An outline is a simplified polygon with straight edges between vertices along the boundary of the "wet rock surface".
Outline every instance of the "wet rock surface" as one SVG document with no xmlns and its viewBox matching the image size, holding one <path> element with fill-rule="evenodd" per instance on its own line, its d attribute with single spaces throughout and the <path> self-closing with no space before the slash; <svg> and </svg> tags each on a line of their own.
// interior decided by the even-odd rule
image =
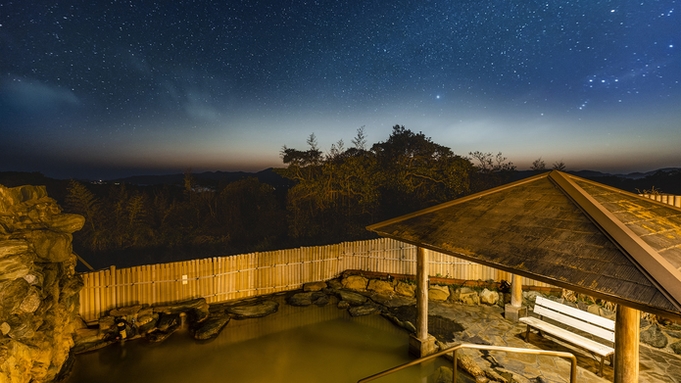
<svg viewBox="0 0 681 383">
<path fill-rule="evenodd" d="M 441 342 L 454 342 L 456 334 L 464 330 L 463 326 L 453 320 L 437 315 L 428 315 L 428 332 Z M 409 322 L 413 325 L 416 325 L 417 309 L 415 306 L 402 306 L 387 310 L 391 315 L 397 318 L 402 322 Z"/>
</svg>

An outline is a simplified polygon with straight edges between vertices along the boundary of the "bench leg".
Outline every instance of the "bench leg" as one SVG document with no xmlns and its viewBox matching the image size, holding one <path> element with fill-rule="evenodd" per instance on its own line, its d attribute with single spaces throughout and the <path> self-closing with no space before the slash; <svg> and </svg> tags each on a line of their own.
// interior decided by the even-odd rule
<svg viewBox="0 0 681 383">
<path fill-rule="evenodd" d="M 527 325 L 525 340 L 525 342 L 529 342 L 530 329 L 531 329 L 530 325 Z"/>
<path fill-rule="evenodd" d="M 605 357 L 603 356 L 601 356 L 600 371 L 599 376 L 603 377 L 604 361 Z"/>
</svg>

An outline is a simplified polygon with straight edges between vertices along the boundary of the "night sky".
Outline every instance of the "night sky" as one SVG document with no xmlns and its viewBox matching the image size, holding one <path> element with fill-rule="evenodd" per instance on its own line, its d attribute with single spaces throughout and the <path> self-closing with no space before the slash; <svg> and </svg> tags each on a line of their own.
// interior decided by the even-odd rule
<svg viewBox="0 0 681 383">
<path fill-rule="evenodd" d="M 681 165 L 681 9 L 677 0 L 455 1 L 352 0 L 348 1 L 249 0 L 239 1 L 0 1 L 0 170 L 37 171 L 56 178 L 112 178 L 130 175 L 232 170 L 257 171 L 282 164 L 279 154 L 284 145 L 305 151 L 307 137 L 314 132 L 323 151 L 342 138 L 348 147 L 358 128 L 364 125 L 368 144 L 386 140 L 395 124 L 403 125 L 464 156 L 473 151 L 501 152 L 521 170 L 540 156 L 548 166 L 562 160 L 569 170 L 589 169 L 610 172 L 645 171 Z"/>
</svg>

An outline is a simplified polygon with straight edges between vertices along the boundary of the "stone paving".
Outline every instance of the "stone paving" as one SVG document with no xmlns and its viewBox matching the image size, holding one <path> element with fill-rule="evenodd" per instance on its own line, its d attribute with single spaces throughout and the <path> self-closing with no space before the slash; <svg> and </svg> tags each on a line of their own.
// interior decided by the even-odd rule
<svg viewBox="0 0 681 383">
<path fill-rule="evenodd" d="M 562 343 L 549 337 L 543 338 L 535 333 L 530 335 L 530 342 L 526 343 L 523 338 L 526 329 L 525 325 L 506 320 L 503 315 L 503 309 L 497 306 L 475 306 L 444 302 L 430 301 L 429 306 L 429 314 L 449 318 L 464 326 L 464 331 L 456 334 L 455 342 L 486 343 L 493 345 L 523 348 L 534 348 L 558 351 L 567 351 L 573 353 L 577 358 L 578 363 L 577 382 L 584 383 L 601 383 L 613 381 L 613 369 L 606 360 L 603 377 L 597 376 L 601 362 L 592 357 L 586 352 L 567 344 Z M 567 360 L 555 357 L 515 354 L 495 351 L 486 356 L 479 350 L 465 350 L 464 352 L 476 360 L 481 367 L 486 368 L 495 364 L 497 371 L 510 371 L 517 382 L 569 382 L 570 364 Z M 656 382 L 681 383 L 681 356 L 654 349 L 641 343 L 640 352 L 639 382 Z"/>
</svg>

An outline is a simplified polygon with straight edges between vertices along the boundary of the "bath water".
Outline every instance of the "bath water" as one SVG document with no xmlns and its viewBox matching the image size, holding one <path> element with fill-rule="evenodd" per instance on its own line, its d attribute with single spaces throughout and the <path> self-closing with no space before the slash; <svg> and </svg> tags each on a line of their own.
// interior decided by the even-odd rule
<svg viewBox="0 0 681 383">
<path fill-rule="evenodd" d="M 279 311 L 264 318 L 238 320 L 232 319 L 217 338 L 203 344 L 192 339 L 186 330 L 179 330 L 161 344 L 150 343 L 142 339 L 109 346 L 94 352 L 78 355 L 72 372 L 66 383 L 96 382 L 143 383 L 256 382 L 280 383 L 301 382 L 353 382 L 383 370 L 413 360 L 408 355 L 408 334 L 380 315 L 354 317 L 332 305 L 324 306 L 293 307 L 280 302 Z M 428 378 L 440 365 L 449 364 L 441 359 L 421 366 L 415 366 L 379 380 L 376 382 L 427 382 Z"/>
</svg>

